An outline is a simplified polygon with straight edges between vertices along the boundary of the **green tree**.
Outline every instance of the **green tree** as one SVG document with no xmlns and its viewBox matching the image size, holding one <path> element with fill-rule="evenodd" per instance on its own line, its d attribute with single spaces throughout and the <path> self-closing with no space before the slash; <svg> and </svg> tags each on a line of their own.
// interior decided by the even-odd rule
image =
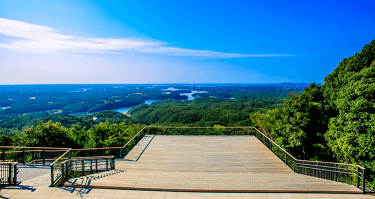
<svg viewBox="0 0 375 199">
<path fill-rule="evenodd" d="M 43 146 L 44 147 L 71 147 L 73 144 L 73 139 L 70 135 L 69 133 L 69 129 L 63 126 L 62 126 L 60 122 L 56 122 L 54 123 L 50 121 L 45 123 L 39 122 L 37 125 L 29 127 L 26 128 L 23 133 L 23 140 L 24 146 L 39 147 Z"/>
</svg>

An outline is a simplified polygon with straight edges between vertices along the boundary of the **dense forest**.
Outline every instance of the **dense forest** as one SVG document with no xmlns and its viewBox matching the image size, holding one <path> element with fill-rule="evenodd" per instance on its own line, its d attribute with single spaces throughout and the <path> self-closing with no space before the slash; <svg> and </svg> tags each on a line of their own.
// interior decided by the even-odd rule
<svg viewBox="0 0 375 199">
<path fill-rule="evenodd" d="M 292 93 L 289 95 L 291 99 L 286 101 L 283 107 L 268 111 L 267 114 L 253 113 L 249 116 L 259 128 L 283 147 L 299 158 L 304 159 L 335 161 L 353 164 L 359 164 L 367 168 L 368 178 L 370 182 L 370 187 L 375 188 L 375 69 L 375 40 L 353 56 L 343 60 L 333 72 L 325 77 L 323 85 L 311 84 L 301 93 Z"/>
<path fill-rule="evenodd" d="M 137 105 L 142 103 L 148 99 L 169 99 L 175 96 L 172 94 L 163 94 L 160 92 L 152 89 L 148 89 L 147 85 L 140 86 L 134 85 L 130 85 L 125 88 L 123 86 L 113 85 L 17 85 L 10 85 L 6 86 L 0 86 L 0 108 L 0 119 L 3 119 L 16 116 L 35 116 L 39 117 L 53 114 L 66 113 L 75 113 L 84 112 L 91 113 L 105 110 Z"/>
<path fill-rule="evenodd" d="M 29 116 L 40 117 L 63 113 L 67 114 L 86 113 L 93 113 L 101 111 L 133 106 L 144 103 L 147 100 L 158 100 L 162 99 L 183 100 L 189 99 L 185 94 L 190 93 L 194 90 L 201 92 L 212 93 L 212 97 L 221 99 L 222 93 L 228 93 L 224 96 L 250 99 L 249 96 L 257 96 L 257 98 L 272 97 L 287 98 L 286 94 L 292 90 L 298 92 L 302 91 L 305 84 L 284 84 L 262 85 L 241 84 L 223 85 L 183 85 L 179 84 L 161 85 L 142 84 L 142 85 L 80 85 L 0 85 L 0 120 L 17 116 Z M 250 90 L 246 89 L 249 87 L 253 88 Z M 170 90 L 171 86 L 174 89 Z"/>
<path fill-rule="evenodd" d="M 0 123 L 0 144 L 19 146 L 54 146 L 78 148 L 89 147 L 120 146 L 145 125 L 186 126 L 255 126 L 296 157 L 300 159 L 331 161 L 361 165 L 366 167 L 368 186 L 374 189 L 375 183 L 375 40 L 353 56 L 342 60 L 335 70 L 325 77 L 323 85 L 312 83 L 308 86 L 291 84 L 271 85 L 173 85 L 174 90 L 168 90 L 170 85 L 157 86 L 151 85 L 142 86 L 134 85 L 128 88 L 116 85 L 111 89 L 86 85 L 60 90 L 36 91 L 38 86 L 27 92 L 4 86 L 0 88 L 0 107 L 10 107 L 0 111 L 3 119 Z M 111 109 L 116 103 L 139 104 L 128 111 L 129 116 L 111 111 L 107 111 L 85 116 L 76 116 L 49 112 L 38 115 L 38 111 L 55 111 L 65 113 L 81 110 L 86 112 Z M 193 90 L 202 92 L 192 94 L 197 98 L 193 100 L 179 101 L 173 100 L 182 93 L 188 93 Z M 148 105 L 142 102 L 147 99 L 164 99 Z M 84 89 L 78 92 L 70 92 L 78 87 Z M 92 121 L 93 117 L 101 118 L 100 122 Z M 30 115 L 22 109 L 26 109 L 34 113 Z M 96 92 L 89 92 L 83 90 L 90 88 Z M 84 108 L 87 101 L 93 105 Z M 51 108 L 55 103 L 62 106 Z"/>
<path fill-rule="evenodd" d="M 216 124 L 227 126 L 251 126 L 252 124 L 248 114 L 255 112 L 264 112 L 271 109 L 282 107 L 284 99 L 279 98 L 246 100 L 238 99 L 226 99 L 204 98 L 198 98 L 191 101 L 185 101 L 185 102 L 166 100 L 156 102 L 150 105 L 143 104 L 131 109 L 129 112 L 133 122 L 147 124 L 147 125 L 154 124 L 172 125 L 177 123 L 180 124 L 189 124 L 192 126 L 212 126 Z"/>
</svg>

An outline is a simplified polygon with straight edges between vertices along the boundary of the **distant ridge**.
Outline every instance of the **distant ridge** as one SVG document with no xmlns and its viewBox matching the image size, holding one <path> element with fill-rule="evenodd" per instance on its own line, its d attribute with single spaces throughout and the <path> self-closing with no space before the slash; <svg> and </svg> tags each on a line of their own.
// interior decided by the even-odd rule
<svg viewBox="0 0 375 199">
<path fill-rule="evenodd" d="M 303 87 L 307 87 L 310 85 L 307 83 L 296 83 L 287 82 L 283 83 L 279 83 L 278 85 L 283 86 L 298 86 Z"/>
</svg>

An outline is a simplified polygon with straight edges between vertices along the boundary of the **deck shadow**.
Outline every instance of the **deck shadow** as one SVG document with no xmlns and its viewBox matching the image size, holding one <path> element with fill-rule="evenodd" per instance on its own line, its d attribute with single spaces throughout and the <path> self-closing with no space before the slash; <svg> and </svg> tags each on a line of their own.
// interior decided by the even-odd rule
<svg viewBox="0 0 375 199">
<path fill-rule="evenodd" d="M 142 151 L 139 156 L 138 156 L 136 160 L 125 159 L 123 160 L 128 161 L 137 162 L 141 157 L 152 141 L 155 137 L 155 135 L 153 135 L 153 136 L 150 140 L 146 146 Z"/>
</svg>

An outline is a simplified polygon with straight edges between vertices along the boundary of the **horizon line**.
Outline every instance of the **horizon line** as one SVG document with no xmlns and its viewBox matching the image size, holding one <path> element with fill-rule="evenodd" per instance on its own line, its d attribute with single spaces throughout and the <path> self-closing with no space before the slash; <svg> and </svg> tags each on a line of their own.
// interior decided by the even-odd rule
<svg viewBox="0 0 375 199">
<path fill-rule="evenodd" d="M 164 84 L 175 85 L 182 84 L 180 85 L 187 84 L 284 84 L 288 83 L 293 84 L 308 84 L 310 83 L 302 82 L 280 82 L 278 83 L 55 83 L 37 84 L 0 84 L 0 86 L 5 86 L 24 85 L 144 85 L 153 84 L 160 85 Z"/>
</svg>

